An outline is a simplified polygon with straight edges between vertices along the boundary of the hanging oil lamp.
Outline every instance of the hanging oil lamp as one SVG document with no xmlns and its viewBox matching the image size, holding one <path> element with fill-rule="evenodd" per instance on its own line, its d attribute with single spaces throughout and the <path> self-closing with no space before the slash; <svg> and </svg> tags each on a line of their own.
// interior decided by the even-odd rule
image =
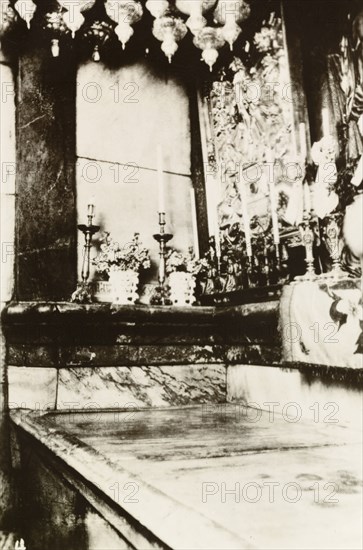
<svg viewBox="0 0 363 550">
<path fill-rule="evenodd" d="M 42 28 L 50 37 L 50 47 L 52 56 L 56 58 L 59 57 L 60 49 L 59 43 L 62 35 L 66 35 L 70 33 L 70 32 L 63 20 L 63 8 L 58 4 L 56 4 L 53 10 L 48 12 L 43 15 L 41 24 Z"/>
<path fill-rule="evenodd" d="M 59 4 L 66 10 L 63 14 L 63 21 L 68 29 L 70 30 L 72 38 L 74 38 L 76 32 L 80 29 L 83 24 L 85 20 L 83 13 L 93 7 L 95 3 L 95 0 L 58 0 Z"/>
<path fill-rule="evenodd" d="M 37 6 L 33 1 L 34 0 L 17 0 L 17 1 L 14 5 L 14 7 L 17 12 L 21 18 L 25 21 L 28 28 L 29 29 L 30 28 L 30 24 L 34 16 Z"/>
<path fill-rule="evenodd" d="M 249 17 L 251 9 L 249 5 L 243 0 L 219 0 L 218 4 L 213 14 L 215 22 L 224 26 L 221 29 L 222 36 L 228 43 L 232 52 L 234 43 L 240 34 L 242 29 L 239 24 L 246 20 Z"/>
<path fill-rule="evenodd" d="M 173 56 L 178 48 L 178 43 L 187 34 L 187 28 L 182 19 L 170 14 L 165 14 L 155 20 L 153 26 L 153 34 L 158 40 L 162 42 L 161 48 L 170 63 Z"/>
<path fill-rule="evenodd" d="M 176 6 L 179 11 L 184 14 L 189 16 L 186 22 L 187 27 L 189 28 L 192 34 L 196 35 L 200 30 L 206 26 L 207 21 L 203 15 L 215 5 L 215 0 L 176 0 Z"/>
<path fill-rule="evenodd" d="M 107 0 L 105 5 L 106 13 L 117 25 L 114 30 L 123 47 L 121 48 L 125 49 L 126 44 L 133 35 L 134 31 L 132 25 L 138 22 L 141 18 L 143 14 L 143 9 L 140 2 L 133 0 Z"/>
<path fill-rule="evenodd" d="M 225 44 L 225 40 L 219 28 L 208 27 L 204 27 L 194 38 L 193 42 L 195 46 L 202 50 L 202 58 L 209 67 L 211 71 L 218 57 L 218 50 Z"/>
<path fill-rule="evenodd" d="M 160 18 L 169 8 L 169 4 L 167 0 L 147 0 L 145 6 L 154 18 Z"/>
<path fill-rule="evenodd" d="M 83 32 L 83 38 L 87 40 L 91 43 L 92 51 L 92 57 L 93 61 L 98 62 L 100 61 L 101 57 L 100 51 L 103 45 L 109 40 L 112 35 L 113 31 L 113 24 L 100 20 L 94 20 Z"/>
</svg>

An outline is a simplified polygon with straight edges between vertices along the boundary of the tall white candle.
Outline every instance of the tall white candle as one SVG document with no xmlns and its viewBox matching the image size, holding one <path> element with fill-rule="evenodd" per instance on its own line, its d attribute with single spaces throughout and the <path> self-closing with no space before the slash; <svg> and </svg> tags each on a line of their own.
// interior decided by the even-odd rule
<svg viewBox="0 0 363 550">
<path fill-rule="evenodd" d="M 196 208 L 195 191 L 193 187 L 190 188 L 191 209 L 192 221 L 193 235 L 193 239 L 194 247 L 193 245 L 195 259 L 199 259 L 199 249 L 198 230 L 197 221 Z"/>
<path fill-rule="evenodd" d="M 306 159 L 307 153 L 306 132 L 306 128 L 305 123 L 300 123 L 299 125 L 299 129 L 300 149 L 300 153 L 301 159 L 303 166 L 304 166 Z"/>
<path fill-rule="evenodd" d="M 310 213 L 312 207 L 311 204 L 311 197 L 309 184 L 306 182 L 305 182 L 303 187 L 304 205 L 304 210 L 308 213 Z"/>
<path fill-rule="evenodd" d="M 93 196 L 92 195 L 89 199 L 88 205 L 87 208 L 87 215 L 89 216 L 93 216 L 94 214 L 95 204 L 95 197 Z"/>
<path fill-rule="evenodd" d="M 271 150 L 269 148 L 266 152 L 266 163 L 268 164 L 269 172 L 268 170 L 269 191 L 271 212 L 273 236 L 274 244 L 279 244 L 280 241 L 278 223 L 277 209 L 275 188 L 274 175 L 274 157 Z"/>
<path fill-rule="evenodd" d="M 219 199 L 219 195 L 217 187 L 217 183 L 215 180 L 213 183 L 213 200 L 214 230 L 215 244 L 216 254 L 219 262 L 221 255 L 221 245 L 220 241 L 219 220 L 218 211 Z"/>
<path fill-rule="evenodd" d="M 323 137 L 330 135 L 330 129 L 329 112 L 328 108 L 323 108 L 322 111 L 322 125 Z"/>
<path fill-rule="evenodd" d="M 244 229 L 246 245 L 246 251 L 248 256 L 251 257 L 252 255 L 251 232 L 250 227 L 250 218 L 249 216 L 247 202 L 246 183 L 243 176 L 243 167 L 240 172 L 239 184 L 240 198 L 241 198 L 242 216 Z"/>
<path fill-rule="evenodd" d="M 158 145 L 157 150 L 157 170 L 158 192 L 158 204 L 159 212 L 165 213 L 165 199 L 164 190 L 163 167 L 163 156 L 162 149 L 161 145 Z"/>
</svg>

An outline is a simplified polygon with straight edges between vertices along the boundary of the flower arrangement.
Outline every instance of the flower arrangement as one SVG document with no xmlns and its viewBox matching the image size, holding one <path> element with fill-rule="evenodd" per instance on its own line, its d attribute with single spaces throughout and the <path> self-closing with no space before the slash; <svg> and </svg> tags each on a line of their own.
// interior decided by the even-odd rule
<svg viewBox="0 0 363 550">
<path fill-rule="evenodd" d="M 188 261 L 187 257 L 180 252 L 172 248 L 168 248 L 166 254 L 166 262 L 165 266 L 167 275 L 170 275 L 170 273 L 179 271 L 180 272 L 188 272 L 187 264 L 188 266 Z"/>
<path fill-rule="evenodd" d="M 166 273 L 169 275 L 174 272 L 180 272 L 191 273 L 194 277 L 201 276 L 207 272 L 209 266 L 208 261 L 204 258 L 196 259 L 194 255 L 193 247 L 189 247 L 187 255 L 185 255 L 178 251 L 172 248 L 168 248 L 166 256 Z"/>
<path fill-rule="evenodd" d="M 110 272 L 131 270 L 137 272 L 150 268 L 150 260 L 149 251 L 143 247 L 139 239 L 139 233 L 134 233 L 132 241 L 120 248 L 119 243 L 115 242 L 108 231 L 106 232 L 101 242 L 99 255 L 91 261 L 96 268 L 97 272 L 105 277 L 109 277 Z"/>
<path fill-rule="evenodd" d="M 282 32 L 281 27 L 281 22 L 279 18 L 275 18 L 274 14 L 271 14 L 270 20 L 261 28 L 260 32 L 257 32 L 254 37 L 254 43 L 258 51 L 265 53 L 277 50 L 281 47 L 283 40 Z"/>
</svg>

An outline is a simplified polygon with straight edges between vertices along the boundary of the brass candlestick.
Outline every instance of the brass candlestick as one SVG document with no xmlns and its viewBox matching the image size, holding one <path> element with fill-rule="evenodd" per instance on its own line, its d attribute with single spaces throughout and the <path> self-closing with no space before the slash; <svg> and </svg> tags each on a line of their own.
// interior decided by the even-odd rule
<svg viewBox="0 0 363 550">
<path fill-rule="evenodd" d="M 93 218 L 93 214 L 90 214 L 87 216 L 88 220 L 88 225 L 82 224 L 77 226 L 80 231 L 82 231 L 85 237 L 84 252 L 81 275 L 83 284 L 86 284 L 88 280 L 90 272 L 90 257 L 91 243 L 93 235 L 99 231 L 100 227 L 92 223 Z"/>
<path fill-rule="evenodd" d="M 83 233 L 85 237 L 84 252 L 82 266 L 81 277 L 82 281 L 78 283 L 76 291 L 72 294 L 72 301 L 80 303 L 88 302 L 92 302 L 92 296 L 89 287 L 88 281 L 90 273 L 90 253 L 93 235 L 99 231 L 100 227 L 92 224 L 93 217 L 94 217 L 92 212 L 87 215 L 87 224 L 81 224 L 76 227 Z"/>
<path fill-rule="evenodd" d="M 170 241 L 173 237 L 173 235 L 169 233 L 165 233 L 165 225 L 166 225 L 164 212 L 159 212 L 159 227 L 160 229 L 158 234 L 154 234 L 153 237 L 159 244 L 159 255 L 160 259 L 159 264 L 159 271 L 158 278 L 159 286 L 153 299 L 153 303 L 160 305 L 165 305 L 169 304 L 168 295 L 167 289 L 165 284 L 166 278 L 166 243 Z"/>
<path fill-rule="evenodd" d="M 314 237 L 314 232 L 311 226 L 311 214 L 304 212 L 304 217 L 302 222 L 299 227 L 302 242 L 305 248 L 305 254 L 306 272 L 304 275 L 295 277 L 295 281 L 313 280 L 317 278 L 316 277 L 314 266 L 314 257 L 313 253 Z"/>
<path fill-rule="evenodd" d="M 347 275 L 342 271 L 340 263 L 341 246 L 340 245 L 340 231 L 339 226 L 337 220 L 338 214 L 333 214 L 328 216 L 327 217 L 327 223 L 324 229 L 324 239 L 325 245 L 332 261 L 332 266 L 331 271 L 322 275 L 323 278 L 330 278 L 337 279 L 346 277 Z"/>
</svg>

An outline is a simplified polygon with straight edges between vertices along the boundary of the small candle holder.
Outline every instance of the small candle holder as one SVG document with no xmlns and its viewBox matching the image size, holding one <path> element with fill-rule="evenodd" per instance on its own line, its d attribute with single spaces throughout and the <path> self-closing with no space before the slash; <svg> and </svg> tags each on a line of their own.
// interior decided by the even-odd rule
<svg viewBox="0 0 363 550">
<path fill-rule="evenodd" d="M 90 273 L 90 252 L 92 244 L 92 236 L 99 231 L 100 227 L 92 223 L 94 213 L 90 212 L 87 217 L 87 224 L 81 224 L 76 227 L 84 234 L 85 238 L 84 251 L 81 275 L 82 281 L 78 283 L 76 291 L 72 295 L 72 301 L 79 303 L 88 303 L 92 302 L 92 295 L 88 281 Z"/>
<path fill-rule="evenodd" d="M 314 231 L 312 227 L 311 220 L 311 213 L 304 212 L 303 220 L 299 227 L 302 242 L 305 248 L 305 254 L 306 272 L 304 275 L 295 277 L 294 281 L 311 281 L 316 279 L 316 275 L 314 267 L 314 257 L 313 253 L 314 239 Z"/>
<path fill-rule="evenodd" d="M 159 305 L 170 305 L 171 303 L 169 296 L 169 287 L 165 284 L 166 278 L 166 243 L 170 241 L 173 237 L 173 235 L 169 233 L 165 233 L 165 225 L 166 225 L 164 212 L 159 212 L 159 233 L 153 235 L 153 237 L 159 244 L 159 255 L 160 259 L 159 264 L 159 270 L 158 279 L 159 285 L 156 289 L 155 294 L 151 300 L 152 304 Z"/>
<path fill-rule="evenodd" d="M 325 227 L 323 231 L 324 235 L 324 242 L 327 250 L 332 261 L 332 267 L 330 271 L 322 275 L 322 278 L 327 278 L 337 280 L 342 278 L 346 278 L 347 274 L 342 271 L 340 263 L 341 248 L 340 243 L 340 231 L 337 219 L 339 214 L 334 214 L 327 216 Z"/>
<path fill-rule="evenodd" d="M 244 269 L 245 267 L 245 274 L 243 288 L 256 288 L 258 281 L 258 264 L 257 257 L 248 255 L 246 257 L 245 264 Z"/>
</svg>

